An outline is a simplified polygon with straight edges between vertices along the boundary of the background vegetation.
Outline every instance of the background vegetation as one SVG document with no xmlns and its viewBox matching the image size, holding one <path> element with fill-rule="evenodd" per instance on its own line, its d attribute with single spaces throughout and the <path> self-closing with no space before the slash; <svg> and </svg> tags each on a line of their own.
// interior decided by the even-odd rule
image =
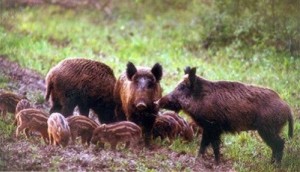
<svg viewBox="0 0 300 172">
<path fill-rule="evenodd" d="M 295 135 L 293 139 L 286 141 L 286 147 L 281 170 L 286 171 L 295 171 L 300 168 L 300 147 L 298 143 L 299 137 L 300 88 L 299 84 L 300 76 L 300 0 L 268 0 L 264 1 L 252 0 L 246 1 L 197 0 L 187 1 L 173 0 L 157 1 L 153 0 L 119 1 L 111 1 L 107 6 L 99 4 L 88 6 L 84 5 L 72 6 L 49 3 L 49 1 L 31 1 L 40 3 L 20 3 L 16 1 L 0 0 L 1 9 L 0 16 L 0 54 L 18 63 L 24 67 L 33 69 L 45 76 L 49 69 L 63 59 L 69 57 L 83 57 L 101 61 L 112 67 L 117 77 L 125 68 L 127 62 L 132 60 L 136 65 L 151 66 L 156 62 L 161 63 L 164 69 L 162 84 L 165 94 L 172 90 L 183 75 L 183 68 L 187 66 L 197 66 L 197 74 L 211 80 L 234 80 L 271 88 L 278 92 L 291 106 L 295 119 Z M 273 171 L 274 167 L 269 165 L 270 151 L 256 133 L 247 132 L 236 135 L 224 135 L 223 148 L 224 158 L 232 160 L 237 171 Z M 184 150 L 196 155 L 198 141 L 187 146 L 176 142 L 171 147 L 177 151 Z M 7 79 L 0 76 L 0 87 L 5 88 Z M 285 128 L 283 136 L 287 139 L 287 132 Z"/>
</svg>

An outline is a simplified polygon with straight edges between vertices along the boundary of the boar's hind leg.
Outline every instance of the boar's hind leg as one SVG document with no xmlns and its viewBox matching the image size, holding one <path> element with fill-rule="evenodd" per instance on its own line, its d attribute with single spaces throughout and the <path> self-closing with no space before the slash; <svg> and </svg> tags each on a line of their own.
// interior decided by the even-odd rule
<svg viewBox="0 0 300 172">
<path fill-rule="evenodd" d="M 258 132 L 259 134 L 269 147 L 271 147 L 272 151 L 272 154 L 271 163 L 280 163 L 283 155 L 284 144 L 284 140 L 280 137 L 278 133 L 274 133 L 269 131 L 269 129 L 267 132 L 263 130 L 258 130 Z"/>
</svg>

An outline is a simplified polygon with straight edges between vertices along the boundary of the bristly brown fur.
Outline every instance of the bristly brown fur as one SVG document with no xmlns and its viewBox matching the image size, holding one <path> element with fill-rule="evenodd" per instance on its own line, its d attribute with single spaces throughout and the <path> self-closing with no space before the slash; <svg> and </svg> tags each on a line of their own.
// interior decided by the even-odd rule
<svg viewBox="0 0 300 172">
<path fill-rule="evenodd" d="M 24 109 L 28 109 L 33 107 L 31 105 L 29 101 L 30 100 L 25 99 L 21 99 L 17 104 L 16 106 L 15 113 L 15 114 Z"/>
<path fill-rule="evenodd" d="M 186 120 L 185 120 L 176 113 L 171 111 L 167 111 L 162 114 L 163 115 L 170 116 L 176 120 L 179 124 L 181 127 L 181 129 L 179 133 L 179 136 L 183 138 L 184 140 L 189 142 L 193 140 L 193 138 L 194 134 L 192 129 L 190 125 L 188 124 Z"/>
<path fill-rule="evenodd" d="M 113 97 L 113 92 L 116 79 L 111 68 L 105 64 L 100 62 L 86 59 L 65 59 L 58 64 L 49 71 L 46 77 L 46 81 L 47 89 L 45 98 L 47 100 L 51 98 L 52 106 L 49 113 L 57 112 L 62 113 L 66 117 L 71 116 L 75 107 L 78 106 L 81 115 L 88 116 L 90 108 L 98 115 L 98 117 L 101 123 L 108 123 L 115 122 L 114 114 L 115 104 Z"/>
<path fill-rule="evenodd" d="M 7 118 L 6 117 L 7 112 L 12 113 L 14 114 L 15 112 L 17 103 L 22 99 L 22 96 L 17 95 L 13 93 L 7 92 L 2 92 L 4 93 L 0 93 L 0 115 L 2 111 L 2 114 L 3 118 Z"/>
<path fill-rule="evenodd" d="M 249 130 L 257 130 L 259 134 L 266 143 L 272 150 L 272 162 L 280 163 L 283 155 L 284 141 L 279 134 L 285 124 L 289 122 L 289 136 L 292 137 L 293 133 L 293 119 L 291 110 L 287 103 L 282 100 L 277 93 L 269 89 L 241 83 L 237 82 L 219 81 L 215 82 L 204 79 L 195 75 L 197 68 L 187 68 L 186 75 L 183 80 L 172 92 L 160 99 L 159 104 L 160 107 L 176 111 L 182 110 L 188 114 L 199 126 L 203 127 L 203 134 L 199 154 L 204 155 L 207 146 L 212 145 L 216 161 L 219 162 L 220 158 L 220 152 L 221 134 L 225 132 L 232 132 L 232 133 Z"/>
<path fill-rule="evenodd" d="M 47 122 L 48 126 L 49 143 L 53 145 L 60 145 L 63 147 L 67 146 L 70 136 L 70 129 L 67 121 L 62 114 L 58 113 L 52 113 L 49 117 Z"/>
<path fill-rule="evenodd" d="M 162 68 L 160 64 L 155 64 L 152 68 L 142 67 L 135 67 L 134 63 L 129 62 L 127 65 L 126 71 L 120 76 L 116 83 L 114 91 L 114 96 L 117 106 L 115 111 L 118 119 L 121 120 L 128 120 L 133 122 L 139 125 L 142 129 L 146 146 L 148 147 L 150 144 L 152 136 L 152 130 L 158 110 L 154 103 L 156 101 L 162 96 L 162 90 L 160 85 L 160 81 L 162 77 Z"/>
<path fill-rule="evenodd" d="M 48 129 L 47 122 L 47 117 L 46 113 L 42 112 L 41 110 L 35 109 L 24 109 L 22 110 L 16 114 L 16 120 L 17 126 L 16 133 L 16 137 L 18 137 L 19 133 L 24 130 L 25 130 L 26 137 L 29 138 L 29 131 L 35 131 L 40 133 L 46 144 L 48 143 L 48 136 L 47 127 Z"/>
<path fill-rule="evenodd" d="M 92 140 L 91 142 L 96 145 L 98 142 L 103 143 L 108 143 L 110 144 L 112 149 L 115 150 L 117 146 L 117 144 L 121 142 L 125 142 L 126 143 L 126 147 L 127 149 L 132 142 L 136 145 L 142 136 L 142 132 L 140 127 L 134 123 L 133 122 L 125 121 L 121 121 L 123 122 L 118 122 L 110 124 L 104 124 L 99 126 L 94 130 Z"/>
<path fill-rule="evenodd" d="M 87 146 L 89 146 L 93 133 L 94 129 L 99 126 L 96 122 L 89 118 L 81 115 L 79 116 L 71 116 L 67 118 L 67 122 L 68 121 L 71 133 L 71 137 L 74 144 L 75 142 L 76 137 L 80 136 L 81 137 L 82 145 L 87 144 Z"/>
<path fill-rule="evenodd" d="M 182 128 L 180 124 L 172 117 L 167 115 L 161 115 L 157 116 L 153 129 L 153 138 L 155 139 L 159 137 L 160 137 L 161 140 L 168 138 L 169 140 L 171 144 L 175 138 L 179 135 L 182 130 Z"/>
</svg>

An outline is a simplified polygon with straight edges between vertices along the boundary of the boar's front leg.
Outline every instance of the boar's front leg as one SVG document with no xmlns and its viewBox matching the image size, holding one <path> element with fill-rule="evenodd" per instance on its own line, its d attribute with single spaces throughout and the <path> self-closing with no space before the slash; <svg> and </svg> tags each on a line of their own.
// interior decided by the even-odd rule
<svg viewBox="0 0 300 172">
<path fill-rule="evenodd" d="M 203 134 L 201 143 L 198 156 L 202 155 L 202 157 L 205 153 L 206 149 L 209 144 L 211 144 L 213 149 L 216 163 L 218 164 L 220 160 L 220 147 L 221 141 L 220 136 L 221 138 L 221 132 L 218 130 L 213 130 L 210 128 L 209 130 L 205 129 L 203 129 Z"/>
<path fill-rule="evenodd" d="M 147 116 L 147 118 L 144 118 L 143 123 L 143 127 L 144 125 L 143 130 L 144 136 L 145 146 L 149 148 L 151 143 L 152 137 L 152 132 L 156 117 L 157 116 L 152 115 L 148 115 L 150 116 Z"/>
</svg>

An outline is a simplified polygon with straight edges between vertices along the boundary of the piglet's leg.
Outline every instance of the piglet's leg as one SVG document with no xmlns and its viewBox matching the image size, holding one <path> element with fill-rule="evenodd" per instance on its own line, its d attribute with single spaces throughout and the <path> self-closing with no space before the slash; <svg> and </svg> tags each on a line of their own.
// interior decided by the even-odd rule
<svg viewBox="0 0 300 172">
<path fill-rule="evenodd" d="M 128 149 L 130 145 L 130 141 L 127 141 L 125 145 L 125 148 Z"/>
<path fill-rule="evenodd" d="M 112 150 L 116 150 L 117 143 L 116 142 L 112 142 L 111 144 L 111 148 Z"/>
</svg>

